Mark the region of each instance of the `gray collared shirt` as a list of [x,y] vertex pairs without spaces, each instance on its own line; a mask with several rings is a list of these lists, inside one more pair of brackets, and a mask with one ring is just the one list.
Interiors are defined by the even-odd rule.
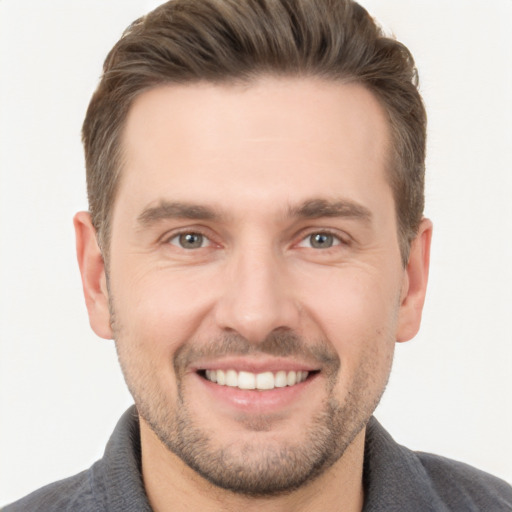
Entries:
[[[493,512],[512,511],[512,487],[504,481],[459,462],[429,454],[414,452],[397,444],[373,417],[368,424],[365,449],[364,474],[365,498],[364,512],[469,512],[478,511]],[[142,481],[141,468],[139,425],[136,411],[133,406],[121,418],[106,447],[104,456],[89,469],[72,477],[49,485],[4,508],[3,512],[151,512]]]

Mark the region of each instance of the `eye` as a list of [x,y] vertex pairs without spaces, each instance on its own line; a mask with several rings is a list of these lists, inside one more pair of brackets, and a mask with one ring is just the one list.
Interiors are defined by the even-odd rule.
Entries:
[[340,245],[342,243],[340,239],[336,236],[330,233],[326,232],[317,232],[309,235],[302,240],[299,245],[301,247],[310,247],[316,249],[328,249],[334,246]]
[[186,232],[174,236],[168,240],[168,243],[188,250],[201,248],[209,246],[211,242],[208,238],[200,233],[194,232]]

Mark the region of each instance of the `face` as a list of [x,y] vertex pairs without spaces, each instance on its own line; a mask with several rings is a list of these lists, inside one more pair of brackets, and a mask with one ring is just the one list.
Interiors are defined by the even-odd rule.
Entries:
[[378,402],[389,376],[395,340],[408,338],[417,327],[424,291],[416,276],[426,276],[423,267],[417,272],[401,265],[393,196],[385,174],[390,137],[385,114],[373,95],[360,86],[315,80],[263,78],[247,86],[202,84],[162,87],[142,94],[131,108],[123,138],[124,168],[113,212],[108,288],[100,270],[97,274],[96,299],[88,299],[92,326],[101,336],[114,336],[123,371],[141,417],[141,429],[152,429],[165,451],[177,457],[215,485],[250,495],[274,494],[296,488],[343,460],[343,453],[362,430]]

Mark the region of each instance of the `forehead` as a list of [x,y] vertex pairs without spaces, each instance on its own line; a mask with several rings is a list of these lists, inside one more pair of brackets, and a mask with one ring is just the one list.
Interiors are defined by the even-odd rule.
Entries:
[[202,83],[162,86],[141,94],[134,102],[128,116],[122,140],[124,163],[119,193],[126,192],[141,205],[157,200],[159,196],[208,203],[232,201],[275,200],[305,201],[310,197],[357,195],[365,189],[388,187],[385,172],[389,142],[389,129],[385,113],[376,98],[361,85],[315,79],[279,78],[266,77],[249,84],[220,84]]

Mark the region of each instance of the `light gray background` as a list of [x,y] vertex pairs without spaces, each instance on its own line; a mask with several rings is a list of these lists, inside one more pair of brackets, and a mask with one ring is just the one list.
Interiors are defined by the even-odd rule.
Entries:
[[[131,402],[118,369],[113,343],[97,339],[89,329],[74,252],[72,213],[86,207],[80,125],[104,57],[129,22],[158,4],[152,0],[0,0],[0,493],[0,505],[20,497],[35,488],[88,467],[100,454],[119,415]],[[512,37],[512,0],[449,0],[366,0],[362,3],[415,53],[430,119],[426,214],[434,220],[431,279],[421,334],[414,341],[398,346],[391,382],[377,415],[394,437],[411,448],[440,453],[472,464],[512,481],[512,412],[510,394],[512,387],[512,168]]]

